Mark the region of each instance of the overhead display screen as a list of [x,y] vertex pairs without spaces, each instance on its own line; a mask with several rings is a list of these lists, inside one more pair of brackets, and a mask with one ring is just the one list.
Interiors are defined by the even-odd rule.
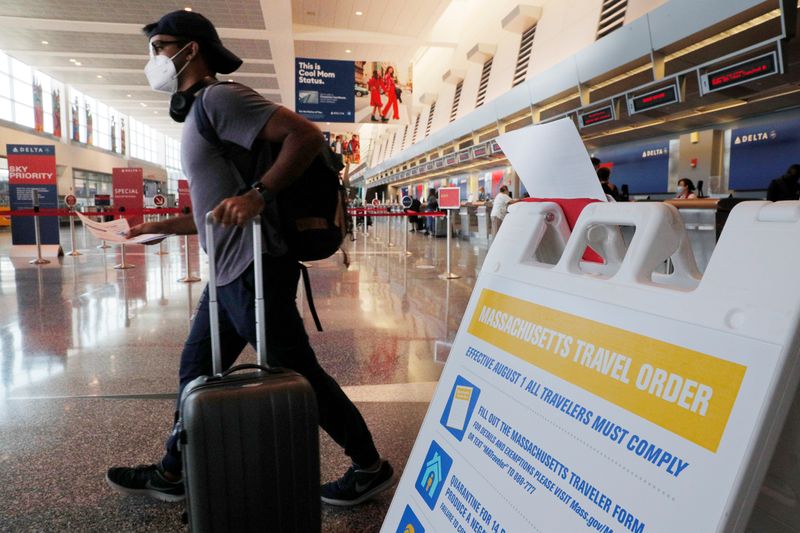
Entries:
[[780,72],[779,64],[776,52],[772,52],[767,54],[751,59],[720,69],[703,74],[701,78],[702,87],[704,93],[708,93],[725,89],[766,77]]
[[580,128],[584,128],[616,120],[616,114],[613,104],[608,105],[579,115]]
[[673,82],[672,84],[658,88],[658,89],[636,96],[628,95],[628,104],[629,114],[634,114],[650,110],[664,106],[680,102],[680,94],[678,90],[677,84]]

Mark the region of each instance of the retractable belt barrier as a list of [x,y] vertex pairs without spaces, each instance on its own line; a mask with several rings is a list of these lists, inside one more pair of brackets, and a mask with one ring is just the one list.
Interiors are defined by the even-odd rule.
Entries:
[[[137,215],[142,214],[146,215],[150,214],[155,215],[178,215],[184,213],[178,208],[168,208],[164,209],[152,208],[137,209],[113,210],[93,212],[81,212],[82,215],[89,217],[96,217],[122,215]],[[70,209],[62,208],[40,208],[38,211],[33,209],[22,210],[18,210],[3,212],[3,216],[24,216],[77,217],[77,212]]]
[[347,210],[349,215],[357,217],[362,217],[366,216],[371,217],[408,217],[412,216],[431,217],[445,217],[447,213],[443,211],[425,212],[408,211],[398,212],[391,212],[387,210],[373,209],[363,209],[351,208]]
[[[734,207],[703,276],[699,275],[679,211],[668,204],[593,203],[584,207],[572,230],[557,203],[545,202],[512,205],[488,253],[428,411],[381,531],[554,531],[723,532],[800,530],[798,440],[800,433],[800,284],[795,282],[800,253],[800,202],[746,202]],[[619,227],[635,226],[635,234],[627,246]],[[602,258],[601,263],[583,259],[588,246]]]

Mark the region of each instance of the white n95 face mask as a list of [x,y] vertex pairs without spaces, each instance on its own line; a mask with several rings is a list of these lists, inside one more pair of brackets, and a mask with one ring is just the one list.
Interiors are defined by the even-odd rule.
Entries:
[[160,55],[152,56],[145,67],[144,72],[151,88],[155,91],[172,94],[176,92],[178,88],[178,76],[188,65],[188,61],[180,71],[177,71],[173,61],[175,57],[182,53],[191,43],[187,43],[184,47],[171,57]]

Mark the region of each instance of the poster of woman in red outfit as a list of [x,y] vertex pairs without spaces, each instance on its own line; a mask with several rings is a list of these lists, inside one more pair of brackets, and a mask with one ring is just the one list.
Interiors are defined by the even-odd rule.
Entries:
[[411,104],[412,75],[411,66],[404,72],[394,64],[388,62],[368,61],[355,61],[355,122],[362,123],[387,123],[394,124],[408,122],[408,109],[400,104]]
[[380,119],[375,115],[379,115],[383,104],[382,102],[381,95],[383,84],[377,70],[373,70],[372,76],[369,80],[367,85],[370,95],[370,105],[372,108],[371,120],[376,122]]
[[402,94],[398,95],[397,86],[393,67],[389,65],[384,73],[383,84],[384,92],[387,97],[387,102],[381,113],[381,122],[389,122],[388,113],[391,107],[393,111],[392,120],[399,120],[400,116],[399,115],[398,96]]

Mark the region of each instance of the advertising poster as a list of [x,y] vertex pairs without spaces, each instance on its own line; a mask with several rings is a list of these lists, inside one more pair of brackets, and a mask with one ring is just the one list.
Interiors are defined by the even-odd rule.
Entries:
[[[58,208],[55,145],[7,145],[9,176],[9,190],[11,211],[33,209],[34,190],[38,192],[39,204],[41,208]],[[12,245],[27,245],[36,244],[34,217],[12,217]],[[58,217],[40,217],[41,244],[59,244]]]
[[329,60],[302,58],[296,58],[296,109],[299,114],[312,121],[319,122],[354,122],[355,111],[353,86],[354,74],[354,63],[350,61]]
[[800,148],[800,120],[773,122],[766,125],[735,129],[731,132],[729,188],[736,190],[761,190],[768,188],[770,181],[783,175],[791,164],[797,163],[798,159],[797,155]]
[[296,108],[298,113],[310,120],[318,122],[369,123],[408,123],[407,105],[411,102],[412,80],[410,67],[403,70],[388,62],[346,61],[308,58],[296,58]]
[[323,132],[327,142],[334,153],[340,156],[343,163],[357,165],[361,163],[361,148],[360,137],[358,133],[350,132],[343,133]]
[[[133,168],[123,167],[112,169],[112,188],[114,212],[115,216],[124,215],[130,226],[134,226],[143,222],[143,215],[141,212],[144,206],[144,195],[143,168]],[[124,208],[125,212],[120,213],[120,208]]]
[[412,101],[412,71],[409,65],[405,70],[393,63],[387,62],[355,61],[355,122],[362,123],[408,123],[408,108]]

